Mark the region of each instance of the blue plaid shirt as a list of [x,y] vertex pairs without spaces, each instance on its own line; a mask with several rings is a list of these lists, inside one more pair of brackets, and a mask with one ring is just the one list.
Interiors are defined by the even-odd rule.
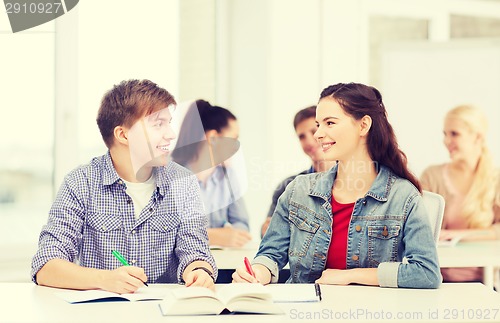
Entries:
[[133,265],[144,268],[149,283],[169,283],[182,282],[182,274],[187,265],[196,260],[207,261],[217,272],[214,260],[209,250],[207,231],[207,218],[204,212],[200,195],[200,190],[196,177],[174,162],[170,162],[167,166],[155,168],[154,174],[157,187],[149,202],[136,220],[131,198],[126,194],[126,187],[114,168],[109,151],[106,155],[92,159],[88,165],[80,166],[67,175],[50,210],[48,222],[43,228],[40,235],[38,249],[32,261],[32,279],[36,284],[36,274],[49,260],[57,258],[75,262],[84,267],[112,270],[122,265],[112,254],[112,250],[117,250]]

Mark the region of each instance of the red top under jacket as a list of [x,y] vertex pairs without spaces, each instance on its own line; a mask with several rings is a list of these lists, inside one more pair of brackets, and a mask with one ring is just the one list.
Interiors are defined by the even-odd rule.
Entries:
[[332,207],[332,215],[333,219],[332,224],[332,236],[330,246],[328,252],[326,266],[327,269],[346,269],[347,239],[349,225],[354,206],[355,203],[342,204],[337,202],[332,195],[331,203]]

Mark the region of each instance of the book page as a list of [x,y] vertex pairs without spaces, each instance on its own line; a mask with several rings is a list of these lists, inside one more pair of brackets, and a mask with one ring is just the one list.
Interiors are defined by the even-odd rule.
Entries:
[[280,284],[278,285],[267,285],[266,287],[272,295],[272,298],[275,303],[284,303],[307,302],[318,302],[320,301],[319,297],[316,292],[315,284]]
[[168,289],[166,288],[165,288],[140,287],[135,293],[128,294],[124,294],[121,296],[125,296],[128,300],[133,301],[159,300],[164,299],[169,293]]
[[218,288],[216,293],[207,288],[199,287],[188,287],[178,288],[171,290],[171,296],[167,296],[160,304],[160,309],[163,316],[178,315],[194,315],[219,314],[223,312],[226,307],[230,312],[253,313],[280,314],[284,313],[280,306],[272,302],[271,295],[263,285],[259,284],[234,283],[221,286]]
[[457,235],[450,239],[447,239],[439,240],[437,244],[440,247],[451,247],[456,246],[458,242],[459,242],[464,238],[470,235],[474,235],[474,233],[472,232],[464,232],[462,233]]
[[265,300],[271,300],[272,297],[268,290],[261,284],[237,283],[230,283],[232,284],[227,284],[218,289],[217,292],[218,297],[224,304],[228,304],[233,301],[241,297],[258,299]]
[[175,298],[179,299],[200,298],[211,298],[218,299],[217,295],[211,290],[209,288],[194,286],[190,286],[192,287],[182,287],[171,290],[171,292]]
[[160,304],[160,309],[163,316],[176,315],[195,315],[218,314],[222,312],[225,307],[217,297],[214,292],[207,288],[201,287],[183,287],[170,290],[170,296],[167,296]]
[[437,244],[437,246],[442,247],[452,247],[456,245],[461,239],[460,235],[452,239],[444,240],[439,240]]
[[269,314],[284,314],[283,310],[278,304],[274,303],[270,300],[248,297],[240,297],[230,301],[227,308],[230,312],[241,313]]
[[77,303],[89,301],[102,299],[109,298],[121,298],[126,301],[126,297],[123,297],[119,294],[106,291],[102,290],[82,290],[84,291],[77,290],[74,291],[68,291],[57,293],[55,295],[70,303]]

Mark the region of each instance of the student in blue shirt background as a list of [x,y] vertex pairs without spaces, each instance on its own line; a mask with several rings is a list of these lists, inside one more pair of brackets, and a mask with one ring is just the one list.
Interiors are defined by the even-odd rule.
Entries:
[[228,109],[211,105],[208,101],[198,100],[191,104],[182,123],[177,142],[176,147],[172,153],[173,160],[189,169],[197,176],[208,220],[208,233],[210,245],[230,247],[241,247],[251,239],[249,232],[249,219],[236,174],[227,159],[239,148],[239,127],[236,117]]
[[[32,262],[32,278],[35,283],[47,286],[76,289],[101,289],[119,293],[133,293],[147,281],[155,283],[178,283],[185,282],[187,286],[203,286],[213,288],[217,274],[214,260],[209,251],[205,216],[196,179],[192,174],[167,158],[171,141],[175,136],[170,125],[171,117],[169,109],[177,103],[167,91],[148,80],[128,80],[116,85],[104,95],[96,120],[108,150],[108,154],[92,159],[90,163],[76,168],[66,176],[49,213],[49,218],[40,235],[39,246]],[[132,266],[123,266],[112,254],[113,249],[119,251]]]
[[[232,277],[234,282],[259,282],[266,284],[278,281],[279,272],[288,262],[290,266],[290,277],[287,282],[346,285],[352,283],[385,287],[438,288],[442,279],[438,262],[437,251],[427,213],[422,201],[420,185],[417,178],[408,170],[406,156],[399,148],[379,91],[372,87],[355,83],[344,84],[340,83],[326,88],[322,91],[316,112],[317,129],[315,136],[321,145],[326,159],[338,162],[329,172],[297,176],[288,186],[279,201],[252,265],[256,278],[249,274],[244,266],[238,268]],[[331,267],[329,258],[336,260]]]

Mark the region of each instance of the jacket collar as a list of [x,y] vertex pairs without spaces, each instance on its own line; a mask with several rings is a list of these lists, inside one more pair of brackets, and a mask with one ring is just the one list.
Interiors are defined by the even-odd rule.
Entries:
[[[382,165],[379,164],[378,173],[372,185],[364,197],[369,196],[379,201],[384,202],[388,200],[388,196],[392,185],[395,181],[397,177],[390,169]],[[317,176],[309,176],[311,190],[308,195],[320,197],[328,201],[331,201],[331,192],[334,180],[336,177],[338,169],[338,164],[337,164],[328,171]]]

